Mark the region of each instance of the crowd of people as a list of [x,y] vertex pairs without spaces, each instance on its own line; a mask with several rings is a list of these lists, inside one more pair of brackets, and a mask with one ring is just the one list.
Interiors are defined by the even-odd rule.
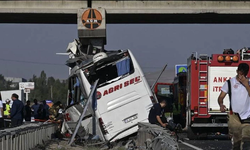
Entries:
[[[8,99],[7,99],[4,104],[1,99],[0,102],[0,129],[2,129],[12,127],[16,127],[21,125],[25,122],[32,122],[31,118],[33,117],[35,121],[40,122],[50,121],[54,121],[61,122],[63,117],[62,116],[63,105],[60,101],[56,102],[51,108],[46,102],[46,100],[40,101],[36,99],[33,100],[33,104],[31,106],[31,101],[29,100],[24,104],[20,99],[19,101],[19,97],[17,94],[13,93],[10,100]],[[11,101],[12,99],[12,105],[10,106]]]

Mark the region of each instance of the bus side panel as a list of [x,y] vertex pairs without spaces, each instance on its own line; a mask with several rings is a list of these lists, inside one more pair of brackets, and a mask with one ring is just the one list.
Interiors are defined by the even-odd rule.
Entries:
[[153,95],[144,76],[143,72],[130,51],[129,51],[132,62],[134,66],[134,73],[133,73],[126,77],[108,85],[97,89],[101,96],[102,97],[98,100],[97,111],[97,117],[102,119],[108,134],[105,135],[106,140],[110,139],[118,133],[128,128],[132,128],[126,131],[118,136],[113,140],[124,137],[133,133],[137,132],[137,122],[148,121],[148,115],[149,111],[152,106],[152,102],[150,98]]
[[132,59],[135,70],[138,70],[139,74],[140,74],[145,87],[145,91],[146,89],[147,91],[150,96],[154,96],[153,95],[152,91],[148,83],[142,70],[139,64],[134,56],[130,50],[127,51],[130,53],[131,60]]
[[[147,96],[149,95],[145,95],[141,97],[139,97],[131,102],[120,106],[120,107],[107,112],[101,115],[101,117],[104,122],[107,132],[110,133],[105,136],[107,140],[108,140],[114,136],[114,135],[123,130],[133,126],[137,126],[138,121],[139,122],[148,122],[148,114],[151,106],[151,99]],[[126,136],[136,132],[135,128],[134,130],[127,131],[123,133],[124,137],[126,134]],[[122,138],[122,136],[121,135],[114,139]]]

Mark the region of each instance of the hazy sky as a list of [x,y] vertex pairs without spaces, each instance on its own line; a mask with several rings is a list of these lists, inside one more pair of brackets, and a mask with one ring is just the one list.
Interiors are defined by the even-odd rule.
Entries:
[[[220,25],[188,24],[148,24],[146,25],[142,24],[136,25],[126,24],[122,25],[116,24],[107,25],[107,44],[105,47],[107,50],[112,49],[129,49],[133,52],[139,63],[145,72],[151,72],[160,70],[168,62],[168,68],[174,68],[175,64],[185,64],[188,57],[195,51],[199,53],[206,53],[210,54],[215,53],[222,53],[224,48],[231,48],[236,50],[246,46],[250,46],[250,25]],[[65,52],[67,47],[68,43],[73,41],[73,39],[77,38],[77,25],[57,25],[11,24],[0,24],[0,49],[1,53],[0,60],[0,73],[5,76],[31,78],[33,74],[38,75],[43,69],[47,74],[47,76],[53,76],[57,78],[63,79],[67,78],[68,72],[68,68],[64,64],[67,59],[67,56],[59,56],[55,54],[58,52]]]

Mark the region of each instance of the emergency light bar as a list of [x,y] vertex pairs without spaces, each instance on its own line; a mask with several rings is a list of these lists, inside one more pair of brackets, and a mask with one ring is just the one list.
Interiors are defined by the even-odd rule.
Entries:
[[217,58],[218,62],[238,62],[239,61],[239,57],[237,56],[223,55],[219,55]]

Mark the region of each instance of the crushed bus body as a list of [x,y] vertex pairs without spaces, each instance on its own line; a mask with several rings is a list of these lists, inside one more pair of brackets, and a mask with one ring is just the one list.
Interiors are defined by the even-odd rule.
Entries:
[[146,147],[149,149],[175,150],[179,149],[176,137],[171,131],[160,126],[148,123],[148,115],[153,104],[157,102],[150,88],[138,63],[130,50],[126,50],[108,51],[104,50],[100,51],[91,49],[91,54],[82,52],[79,47],[79,42],[75,40],[74,42],[70,43],[67,51],[70,57],[67,64],[70,68],[68,95],[68,105],[64,112],[64,119],[61,130],[61,133],[72,137],[68,144],[70,145],[75,141],[83,141],[88,147],[88,143],[92,143],[89,145],[103,145],[100,147],[113,148],[109,145],[117,145],[118,142],[127,143],[124,148],[129,149],[139,147]]
[[[117,51],[107,51],[98,53],[83,61],[78,60],[68,65],[71,66],[70,71],[69,83],[68,106],[65,113],[66,115],[66,120],[61,131],[64,133],[68,130],[74,130],[75,124],[78,120],[82,112],[84,107],[89,107],[91,106],[86,106],[86,100],[90,92],[92,83],[98,79],[99,79],[96,91],[96,97],[97,101],[94,107],[94,117],[90,107],[89,109],[81,124],[84,130],[82,134],[92,134],[92,128],[93,124],[96,124],[96,133],[99,137],[101,139],[105,141],[114,141],[128,136],[138,131],[138,122],[148,122],[148,113],[154,102],[153,95],[140,67],[130,50],[119,50]],[[76,58],[75,56],[71,60]],[[96,120],[93,122],[93,118]]]

